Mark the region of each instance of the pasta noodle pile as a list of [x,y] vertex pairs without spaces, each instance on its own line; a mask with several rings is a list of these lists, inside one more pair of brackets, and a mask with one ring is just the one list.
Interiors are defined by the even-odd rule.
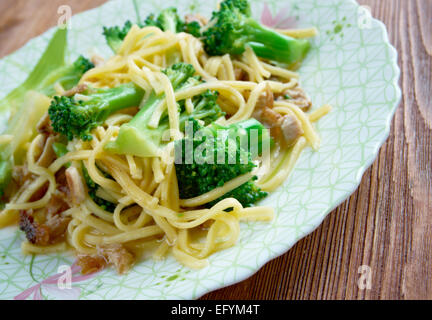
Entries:
[[[220,92],[218,103],[228,117],[219,119],[218,123],[225,125],[251,118],[261,97],[269,90],[276,95],[299,88],[299,74],[259,59],[251,48],[238,58],[229,55],[209,57],[204,51],[202,41],[188,34],[164,32],[155,27],[140,28],[135,25],[131,29],[117,55],[87,72],[80,83],[96,88],[115,87],[132,81],[146,92],[144,103],[152,91],[165,94],[165,100],[151,118],[151,124],[157,126],[163,112],[168,111],[172,141],[160,150],[159,156],[151,158],[115,155],[104,150],[105,144],[116,138],[122,124],[131,121],[135,110],[126,110],[113,115],[93,131],[91,141],[72,140],[68,145],[69,152],[46,167],[38,166],[35,161],[42,137],[39,133],[31,142],[27,154],[27,168],[35,177],[15,194],[1,215],[16,214],[21,210],[44,208],[57,192],[56,173],[67,164],[80,171],[83,163],[91,179],[100,186],[97,195],[116,204],[114,213],[108,212],[97,205],[87,193],[81,202],[63,213],[71,218],[67,228],[66,242],[44,247],[24,242],[22,248],[25,253],[44,253],[66,250],[69,245],[79,254],[96,255],[100,246],[121,243],[133,252],[151,253],[154,259],[163,259],[170,251],[180,263],[192,268],[201,268],[207,265],[207,258],[213,253],[233,246],[239,238],[241,221],[271,221],[274,217],[274,208],[261,206],[244,209],[238,200],[231,198],[224,199],[209,209],[202,209],[202,205],[211,202],[249,180],[251,175],[241,176],[208,193],[193,199],[180,199],[175,168],[173,160],[174,140],[182,137],[179,127],[177,101],[185,100],[186,110],[190,112],[192,107],[191,98],[209,89]],[[321,143],[313,124],[331,110],[327,104],[308,115],[294,100],[274,100],[274,111],[281,115],[291,115],[301,123],[302,134],[294,144],[284,149],[280,147],[273,148],[266,163],[260,166],[259,180],[255,183],[265,191],[273,191],[286,180],[302,151],[308,145],[317,150]],[[161,71],[176,61],[182,61],[192,65],[205,82],[199,85],[174,92],[171,83]],[[292,31],[282,31],[292,36],[309,37],[313,35],[314,29]],[[48,186],[43,196],[37,202],[29,199],[44,186]],[[108,178],[100,170],[112,177]],[[247,78],[247,82],[238,78]]]

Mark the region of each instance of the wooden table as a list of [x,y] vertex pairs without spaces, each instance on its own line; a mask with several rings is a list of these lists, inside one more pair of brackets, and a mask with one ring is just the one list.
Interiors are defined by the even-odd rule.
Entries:
[[[298,243],[286,254],[268,263],[252,277],[238,284],[208,294],[202,299],[432,299],[432,81],[432,0],[359,0],[361,4],[370,6],[373,14],[387,25],[391,42],[395,45],[399,53],[399,64],[402,70],[400,83],[404,93],[402,102],[396,113],[389,138],[380,151],[379,156],[364,176],[359,188],[351,197],[330,214],[316,231]],[[75,13],[101,5],[106,0],[0,0],[0,57],[12,52],[56,23],[58,18],[57,9],[59,5],[69,4]],[[359,268],[363,265],[371,266],[371,288],[362,290],[358,288]]]

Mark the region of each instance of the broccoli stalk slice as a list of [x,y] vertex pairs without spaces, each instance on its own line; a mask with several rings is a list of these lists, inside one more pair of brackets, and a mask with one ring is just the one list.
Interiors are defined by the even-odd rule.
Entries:
[[[227,182],[237,177],[252,171],[257,166],[252,162],[253,158],[250,151],[243,148],[240,139],[247,138],[250,142],[253,130],[258,130],[259,139],[254,149],[262,150],[264,144],[270,144],[272,140],[267,129],[255,119],[245,120],[226,127],[214,124],[207,127],[200,126],[197,122],[193,120],[193,136],[188,136],[184,139],[176,142],[176,161],[175,165],[179,189],[180,198],[187,199],[196,197],[223,185]],[[244,207],[251,206],[267,195],[252,182],[257,178],[253,177],[252,179],[230,192],[206,205],[210,207],[220,200],[230,197],[235,197]],[[193,153],[193,157],[187,156],[187,152]],[[203,157],[199,162],[197,157]],[[221,153],[225,158],[220,158]],[[201,153],[202,149],[207,151]],[[186,144],[190,144],[189,149]],[[235,162],[230,161],[234,158]],[[203,148],[203,144],[207,145]]]
[[303,39],[301,40],[292,38],[281,34],[275,31],[263,26],[251,18],[250,17],[242,30],[245,43],[252,48],[259,57],[288,64],[294,64],[302,61],[306,55],[310,48],[310,42]]
[[258,56],[273,61],[284,63],[288,65],[293,65],[297,64],[303,60],[310,48],[310,42],[301,38],[301,40],[280,34],[276,31],[262,25],[251,17],[248,0],[224,0],[220,5],[220,10],[213,13],[212,19],[209,23],[210,27],[203,33],[205,49],[210,55],[222,55],[227,53],[235,55],[241,54],[245,51],[247,46],[250,46]]
[[[149,122],[154,112],[164,98],[164,94],[158,96],[153,93],[147,102],[142,106],[140,110],[130,122],[121,126],[117,139],[109,143],[105,146],[105,150],[115,153],[133,155],[141,157],[153,157],[158,155],[159,147],[165,142],[169,125],[169,119],[167,115],[162,118],[157,128],[153,128],[149,126]],[[190,116],[196,119],[202,120],[206,123],[209,123],[224,115],[217,103],[217,94],[213,92],[208,91],[193,99],[194,109]],[[178,63],[163,71],[172,83],[174,90],[177,90],[201,83],[196,78],[192,77],[195,71],[191,65],[183,63]],[[179,103],[180,114],[179,118],[180,124],[180,128],[184,128],[184,124],[188,117],[184,109],[184,101]]]
[[92,139],[91,130],[104,122],[109,116],[117,111],[130,107],[139,106],[144,94],[143,90],[131,83],[122,85],[115,88],[90,90],[86,95],[86,101],[81,100],[77,100],[73,97],[55,96],[48,111],[51,122],[54,131],[62,134],[70,140],[76,137],[85,141]]

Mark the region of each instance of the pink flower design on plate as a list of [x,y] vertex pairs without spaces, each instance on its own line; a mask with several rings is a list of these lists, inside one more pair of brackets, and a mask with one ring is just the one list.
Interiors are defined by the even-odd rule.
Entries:
[[290,6],[288,5],[279,10],[279,12],[274,18],[267,3],[264,3],[264,6],[261,17],[261,23],[269,27],[280,29],[290,29],[296,27],[296,18],[292,16],[287,15],[288,12],[290,12]]
[[[33,294],[33,300],[42,300],[42,296],[41,292],[42,288],[49,292],[60,299],[67,300],[75,300],[79,298],[81,291],[81,289],[77,287],[73,287],[69,289],[63,289],[58,286],[58,282],[60,278],[65,274],[63,273],[58,273],[27,289],[20,294],[14,297],[15,300],[25,300]],[[80,275],[81,268],[75,262],[71,267],[71,271],[72,275],[71,282],[74,283],[84,281],[93,277],[97,274],[97,272],[86,275]]]

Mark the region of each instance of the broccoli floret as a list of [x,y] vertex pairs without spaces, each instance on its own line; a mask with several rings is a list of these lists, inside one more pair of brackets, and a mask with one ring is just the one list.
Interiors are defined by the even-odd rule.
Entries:
[[174,33],[178,33],[183,31],[184,25],[184,23],[179,16],[177,12],[177,8],[171,7],[161,11],[161,12],[157,19],[157,25],[161,30],[166,31],[170,31]]
[[258,56],[269,60],[284,63],[288,65],[294,65],[300,63],[307,53],[310,47],[309,41],[295,39],[281,34],[276,31],[262,25],[251,17],[251,11],[247,0],[224,0],[220,5],[219,11],[213,13],[211,20],[208,25],[211,26],[203,32],[203,40],[207,53],[211,55],[221,55],[229,53],[235,55],[241,54],[245,51],[247,46],[251,47]]
[[[200,37],[200,31],[201,25],[197,22],[185,23],[179,16],[176,8],[170,6],[169,8],[162,10],[158,16],[154,14],[148,15],[144,22],[138,22],[137,25],[141,28],[149,26],[154,26],[159,28],[163,31],[170,31],[174,33],[184,32],[189,33],[196,37]],[[117,26],[113,27],[103,27],[103,33],[110,48],[116,53],[118,52],[124,39],[127,35],[133,25],[130,21],[126,21],[125,25],[122,27]]]
[[104,35],[108,45],[114,52],[118,52],[121,46],[124,39],[132,27],[132,23],[130,21],[126,21],[123,27],[121,28],[117,26],[113,27],[104,27],[103,30],[103,35]]
[[77,137],[85,141],[92,139],[91,130],[101,124],[112,114],[119,110],[135,106],[139,106],[144,94],[143,90],[131,83],[123,85],[114,88],[89,90],[85,93],[86,99],[77,100],[73,97],[59,96],[55,96],[48,110],[49,115],[54,131],[62,134],[70,140]]
[[196,21],[193,21],[189,23],[185,23],[183,31],[192,35],[197,38],[199,38],[201,35],[201,27],[200,23]]
[[[116,140],[107,144],[104,148],[108,151],[120,154],[125,154],[143,157],[150,157],[157,156],[159,148],[163,143],[164,138],[169,128],[169,116],[165,113],[156,128],[149,126],[149,122],[157,108],[164,98],[164,94],[158,96],[154,92],[132,120],[128,123],[122,125]],[[218,93],[207,91],[193,98],[192,101],[194,108],[191,114],[187,114],[184,101],[178,102],[180,128],[184,128],[185,121],[190,117],[200,120],[207,124],[212,122],[224,115],[220,108],[216,102]],[[195,70],[192,65],[183,63],[178,63],[163,71],[167,76],[171,82],[174,90],[177,90],[198,84],[201,82],[198,78],[193,77]]]
[[252,206],[262,199],[268,196],[268,193],[261,190],[254,182],[257,178],[255,175],[251,180],[245,183],[239,187],[227,193],[223,196],[207,204],[207,207],[211,207],[216,204],[220,201],[227,198],[234,198],[238,200],[244,207],[250,207]]
[[[192,137],[189,133],[184,139],[176,141],[175,151],[176,157],[176,171],[180,198],[187,199],[199,196],[225,184],[235,178],[252,171],[256,166],[253,162],[252,154],[258,150],[262,150],[262,144],[272,142],[267,129],[254,118],[225,127],[213,124],[205,128],[192,119]],[[205,205],[209,208],[220,200],[230,197],[236,198],[244,207],[249,207],[268,195],[254,184],[255,175],[252,179],[221,197]],[[257,144],[254,151],[250,152],[252,130],[258,130]],[[244,138],[249,144],[244,146],[242,142]]]

